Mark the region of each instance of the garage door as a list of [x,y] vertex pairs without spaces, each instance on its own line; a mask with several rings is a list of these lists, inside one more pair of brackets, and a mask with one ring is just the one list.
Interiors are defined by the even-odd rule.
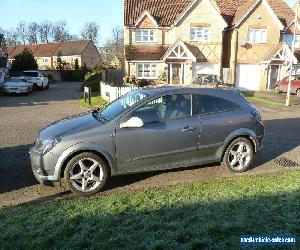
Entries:
[[237,67],[237,86],[242,89],[253,90],[257,91],[258,90],[260,89],[261,66],[259,65],[243,64],[239,64]]
[[196,74],[212,74],[219,75],[220,73],[220,68],[218,64],[210,64],[198,63],[194,63],[193,66],[193,77]]

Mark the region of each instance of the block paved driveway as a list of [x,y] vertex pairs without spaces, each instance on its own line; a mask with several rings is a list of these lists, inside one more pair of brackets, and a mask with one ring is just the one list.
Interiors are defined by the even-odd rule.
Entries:
[[[61,188],[46,187],[38,184],[31,171],[28,150],[30,146],[36,138],[38,131],[50,123],[68,116],[84,112],[75,102],[79,96],[80,83],[60,83],[51,85],[50,90],[37,91],[29,96],[0,96],[0,207],[4,206],[55,199],[69,198],[76,196]],[[248,175],[267,174],[282,171],[289,171],[290,169],[284,168],[274,163],[273,159],[284,156],[300,165],[300,106],[294,106],[290,108],[276,107],[255,103],[263,112],[263,117],[266,128],[266,137],[263,151],[257,155],[253,169],[244,174]],[[207,166],[151,173],[146,173],[112,178],[109,185],[102,194],[108,194],[118,192],[125,192],[152,187],[162,187],[182,183],[186,183],[217,178],[237,176],[232,174],[225,168],[217,164]]]

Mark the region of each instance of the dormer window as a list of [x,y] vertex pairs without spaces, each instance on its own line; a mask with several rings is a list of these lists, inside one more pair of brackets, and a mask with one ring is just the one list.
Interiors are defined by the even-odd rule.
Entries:
[[251,27],[248,31],[248,42],[251,43],[266,43],[267,41],[267,30],[265,29],[251,29]]
[[191,41],[205,42],[209,42],[211,39],[211,28],[209,27],[191,27],[190,31],[190,35]]
[[142,42],[146,43],[149,42],[147,43],[155,42],[155,31],[152,29],[137,29],[136,32],[136,42]]

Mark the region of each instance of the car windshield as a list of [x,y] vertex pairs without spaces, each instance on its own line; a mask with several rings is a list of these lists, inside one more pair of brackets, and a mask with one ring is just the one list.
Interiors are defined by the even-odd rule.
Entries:
[[15,78],[11,78],[7,81],[10,82],[26,82],[26,80],[25,79]]
[[22,75],[28,77],[38,77],[38,72],[23,72]]
[[125,95],[108,105],[107,107],[98,113],[98,118],[102,120],[109,121],[114,119],[124,112],[124,111],[128,110],[137,103],[141,101],[147,97],[148,95],[142,90],[136,90]]

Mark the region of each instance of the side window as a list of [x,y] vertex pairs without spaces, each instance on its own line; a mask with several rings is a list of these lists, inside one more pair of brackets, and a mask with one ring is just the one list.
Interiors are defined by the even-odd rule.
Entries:
[[222,112],[226,112],[241,109],[241,108],[242,107],[235,103],[225,99],[218,97],[206,95],[197,95],[193,98],[195,98],[194,103],[197,114],[203,115],[204,114],[210,114]]
[[141,118],[145,124],[148,123],[163,121],[175,119],[185,118],[191,116],[191,95],[167,95],[154,100],[148,103],[134,112],[132,116]]

